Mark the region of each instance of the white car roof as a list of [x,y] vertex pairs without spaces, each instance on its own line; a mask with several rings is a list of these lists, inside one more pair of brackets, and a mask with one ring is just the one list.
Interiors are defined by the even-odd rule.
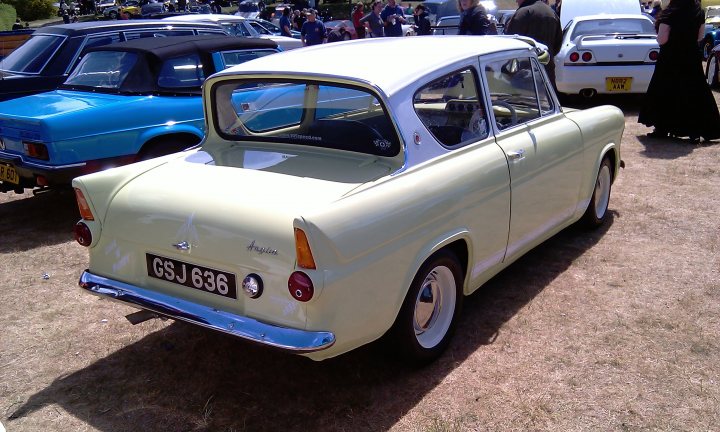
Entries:
[[[368,82],[377,86],[389,95],[411,84],[428,73],[467,59],[490,53],[512,50],[532,51],[532,46],[510,36],[421,36],[423,37],[379,38],[332,43],[303,48],[257,59],[235,66],[219,73],[221,75],[232,75],[238,73],[277,73],[323,75]],[[418,57],[412,60],[413,55]]]

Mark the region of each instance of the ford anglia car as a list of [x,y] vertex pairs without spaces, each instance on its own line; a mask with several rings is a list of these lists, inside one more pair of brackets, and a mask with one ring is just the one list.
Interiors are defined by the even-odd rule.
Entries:
[[[542,241],[581,219],[589,226],[599,226],[607,217],[611,186],[621,165],[622,111],[609,105],[581,111],[561,108],[532,46],[511,37],[430,36],[422,38],[373,39],[311,47],[254,60],[214,75],[205,83],[203,98],[208,125],[206,138],[198,148],[82,177],[73,180],[82,220],[75,226],[76,241],[89,248],[90,268],[81,275],[80,286],[88,292],[142,309],[135,321],[155,313],[319,360],[336,356],[386,335],[407,358],[423,363],[437,357],[446,348],[458,318],[463,298]],[[397,52],[433,52],[421,62],[407,62]]]
[[200,35],[141,39],[88,49],[86,54],[59,90],[24,97],[0,103],[0,191],[21,191],[25,188],[68,186],[73,177],[95,171],[181,150],[198,143],[204,135],[204,125],[201,86],[208,75],[247,60],[278,52],[277,46],[273,41],[231,37],[227,35],[205,36]]

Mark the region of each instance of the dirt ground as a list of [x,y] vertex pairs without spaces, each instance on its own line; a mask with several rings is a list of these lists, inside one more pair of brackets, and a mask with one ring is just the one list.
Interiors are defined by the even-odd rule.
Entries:
[[76,282],[87,261],[87,251],[72,240],[71,229],[77,217],[72,194],[0,194],[0,422],[8,432],[23,431],[430,431],[657,431],[716,431],[720,421],[720,143],[694,145],[684,142],[655,140],[642,136],[649,130],[637,124],[637,99],[594,100],[617,104],[627,113],[622,153],[626,166],[613,187],[609,224],[592,234],[573,226],[543,244],[466,300],[463,317],[451,347],[439,361],[422,369],[408,369],[386,357],[381,346],[375,344],[321,364],[256,347],[185,324],[154,320],[132,327],[123,316],[135,310],[82,293]]

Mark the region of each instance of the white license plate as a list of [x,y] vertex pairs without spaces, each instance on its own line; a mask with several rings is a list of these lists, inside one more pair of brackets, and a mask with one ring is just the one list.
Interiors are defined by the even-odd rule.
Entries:
[[15,184],[19,184],[20,180],[19,176],[14,168],[10,166],[6,165],[0,165],[0,181],[8,182]]
[[149,276],[155,278],[225,297],[236,299],[237,295],[236,278],[235,274],[218,270],[152,254],[146,253],[147,272]]

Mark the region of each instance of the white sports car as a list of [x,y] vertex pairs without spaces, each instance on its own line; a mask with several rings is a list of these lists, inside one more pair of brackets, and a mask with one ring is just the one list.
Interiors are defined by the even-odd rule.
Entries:
[[653,21],[642,15],[605,14],[577,17],[568,23],[563,32],[563,43],[560,51],[555,58],[557,88],[559,92],[569,94],[580,94],[587,97],[591,97],[598,93],[643,93],[647,90],[659,53]]

